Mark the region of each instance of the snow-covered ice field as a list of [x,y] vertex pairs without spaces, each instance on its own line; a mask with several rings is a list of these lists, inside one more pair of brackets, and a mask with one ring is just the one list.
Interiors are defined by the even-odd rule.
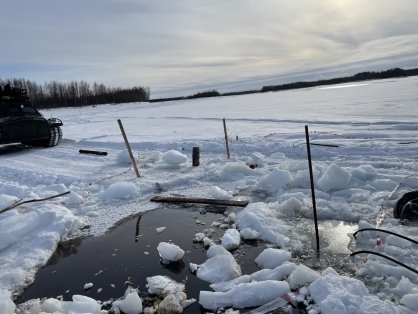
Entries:
[[[223,307],[243,308],[259,306],[274,300],[285,303],[280,297],[292,298],[307,305],[310,313],[359,313],[363,312],[396,313],[413,313],[418,311],[418,274],[375,255],[359,255],[352,259],[357,271],[354,277],[339,276],[336,270],[326,267],[317,272],[303,265],[290,262],[290,258],[312,250],[312,240],[293,222],[310,220],[313,216],[304,128],[308,124],[311,144],[335,145],[339,147],[312,145],[312,153],[318,217],[321,221],[330,219],[358,224],[358,228],[383,228],[418,240],[418,224],[393,218],[392,209],[397,199],[404,193],[418,188],[417,160],[418,136],[418,77],[412,77],[271,93],[156,103],[137,103],[79,108],[66,108],[43,111],[44,116],[62,118],[64,137],[60,146],[47,149],[0,146],[0,210],[21,199],[43,198],[70,190],[70,195],[43,202],[28,203],[0,214],[0,313],[14,313],[14,305],[10,298],[17,295],[34,280],[36,271],[46,263],[60,240],[90,234],[99,237],[120,220],[134,214],[151,210],[161,205],[148,201],[156,193],[224,199],[248,199],[251,203],[236,215],[231,215],[222,239],[213,239],[204,234],[196,236],[207,244],[212,244],[206,264],[198,265],[191,263],[190,268],[201,279],[212,283],[214,291],[202,291],[198,302],[211,312]],[[385,233],[364,232],[357,235],[356,250],[370,250],[390,256],[416,269],[418,264],[418,247],[414,244]],[[228,251],[237,248],[242,240],[255,238],[270,242],[273,246],[255,261],[261,270],[253,274],[243,274]],[[48,312],[99,313],[100,307],[94,300],[75,295],[73,303],[50,299],[47,304],[35,303],[31,313]],[[141,178],[135,178],[116,119],[121,119],[137,159]],[[113,305],[127,313],[140,313],[134,309],[141,301],[134,291],[127,291],[126,298]],[[161,243],[160,254],[167,262],[183,258],[181,243],[175,243],[178,247]],[[226,118],[232,159],[226,158],[222,118]],[[191,154],[193,146],[200,146],[201,162],[200,167],[192,167]],[[108,156],[79,154],[79,149],[108,151]],[[165,279],[156,277],[148,289],[163,283]],[[185,307],[186,299],[175,294]]]

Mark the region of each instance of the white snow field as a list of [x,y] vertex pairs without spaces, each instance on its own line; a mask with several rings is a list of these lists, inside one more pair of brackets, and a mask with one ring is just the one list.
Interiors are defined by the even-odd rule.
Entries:
[[[303,264],[293,263],[290,258],[303,252],[315,250],[311,239],[297,229],[296,221],[310,221],[313,216],[304,127],[309,126],[311,144],[335,145],[339,147],[311,145],[318,217],[353,223],[360,228],[379,227],[418,240],[418,224],[393,218],[392,209],[397,199],[404,193],[418,188],[418,109],[418,76],[353,84],[238,96],[155,103],[110,104],[83,108],[66,108],[43,111],[44,116],[62,118],[64,137],[62,143],[56,147],[47,149],[0,146],[0,210],[20,200],[43,198],[67,191],[71,194],[45,201],[23,204],[0,214],[0,313],[9,314],[18,311],[12,299],[34,280],[37,270],[47,262],[60,240],[89,234],[99,237],[120,220],[135,213],[148,211],[162,205],[148,201],[155,193],[251,201],[247,207],[228,217],[223,239],[211,239],[202,234],[198,238],[208,244],[216,244],[206,263],[199,265],[191,263],[190,270],[212,284],[214,291],[202,291],[198,302],[210,312],[229,307],[235,309],[262,306],[257,313],[263,313],[281,304],[304,302],[309,313],[418,313],[418,274],[379,256],[360,254],[351,260],[358,272],[351,277],[342,275],[329,264],[316,272]],[[388,234],[367,231],[358,234],[354,249],[373,251],[387,255],[413,268],[418,269],[418,245]],[[106,313],[94,299],[75,295],[72,303],[53,299],[34,301],[30,313]],[[244,275],[229,251],[240,245],[239,233],[242,239],[261,239],[272,244],[255,262],[261,271]],[[136,291],[131,289],[113,307],[126,313],[142,312],[142,303]],[[127,156],[117,119],[121,119],[137,160],[141,177],[137,178]],[[163,244],[159,248],[161,256],[168,260],[182,259],[182,242],[175,246]],[[163,299],[168,304],[181,310],[187,298],[180,290]],[[222,118],[226,118],[231,157],[227,160]],[[200,166],[192,167],[191,153],[194,146],[200,147]],[[79,149],[107,151],[107,156],[80,154]],[[350,239],[348,234],[344,245],[334,245],[343,252],[350,253],[346,246]],[[331,244],[320,249],[322,254],[333,249]]]

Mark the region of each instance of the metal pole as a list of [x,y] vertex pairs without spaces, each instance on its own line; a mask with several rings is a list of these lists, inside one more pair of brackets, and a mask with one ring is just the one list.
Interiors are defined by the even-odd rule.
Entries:
[[118,120],[117,120],[122,134],[131,160],[133,164],[134,169],[137,177],[141,177],[140,176],[135,160],[129,143],[125,132],[121,121],[119,118]]
[[223,118],[223,123],[225,138],[227,153],[227,158],[230,159],[230,153],[228,139],[226,124],[225,118]]
[[319,255],[320,250],[319,243],[319,235],[317,218],[316,205],[313,174],[312,165],[311,155],[309,137],[309,132],[308,127],[309,126],[305,125],[305,131],[307,148],[310,177],[311,192],[312,196],[312,201],[314,217],[316,240],[317,254]]

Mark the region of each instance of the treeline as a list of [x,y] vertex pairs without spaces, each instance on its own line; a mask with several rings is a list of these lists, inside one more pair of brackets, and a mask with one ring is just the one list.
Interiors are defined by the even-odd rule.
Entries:
[[103,84],[94,83],[90,84],[85,81],[73,81],[65,83],[54,81],[42,85],[32,81],[23,79],[0,79],[0,85],[10,84],[11,87],[26,89],[33,105],[39,109],[74,106],[75,107],[100,104],[113,103],[140,102],[149,100],[150,96],[150,91],[148,87],[116,88],[107,87]]
[[339,78],[334,78],[325,80],[309,81],[304,81],[275,85],[264,86],[258,90],[250,90],[233,92],[221,93],[215,90],[197,93],[193,95],[181,97],[161,98],[149,100],[152,102],[173,101],[197,98],[206,97],[227,96],[251,94],[258,93],[293,89],[302,88],[306,88],[324,85],[330,85],[337,84],[367,80],[382,79],[397,77],[405,77],[418,75],[418,68],[405,70],[397,68],[387,70],[378,72],[364,72],[358,73],[352,76]]
[[212,91],[207,91],[199,92],[195,94],[187,96],[183,96],[166,98],[162,98],[154,99],[150,100],[150,102],[156,102],[171,101],[175,101],[189,99],[201,98],[214,97],[221,96],[221,95],[218,91],[214,90],[210,90]]
[[330,85],[353,82],[366,80],[383,79],[397,77],[402,77],[413,76],[418,75],[418,68],[406,70],[399,68],[395,68],[384,71],[376,72],[364,72],[358,73],[352,76],[347,77],[335,78],[325,80],[311,81],[304,81],[278,85],[263,86],[260,92],[278,91],[283,90],[303,88],[313,87],[317,86],[326,85]]

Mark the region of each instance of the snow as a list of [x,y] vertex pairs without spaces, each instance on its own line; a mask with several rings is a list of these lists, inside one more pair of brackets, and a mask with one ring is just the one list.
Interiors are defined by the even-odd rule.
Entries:
[[161,296],[165,296],[169,294],[175,294],[181,292],[183,292],[185,288],[184,284],[178,283],[174,280],[169,277],[165,276],[157,275],[158,276],[148,277],[146,278],[148,291],[151,294],[159,295]]
[[254,240],[258,238],[259,237],[259,233],[256,231],[250,228],[242,228],[244,229],[240,230],[240,235],[242,239],[247,240]]
[[133,289],[131,288],[133,287],[128,287],[125,293],[125,294],[124,298],[116,301],[112,303],[112,309],[115,310],[117,309],[121,311],[126,314],[137,314],[141,313],[143,309],[142,302],[142,301],[138,294],[137,290]]
[[232,199],[233,197],[232,193],[231,193],[228,191],[226,191],[221,188],[217,186],[213,186],[208,191],[210,196],[215,199],[226,200]]
[[367,288],[361,281],[351,278],[345,276],[341,276],[331,271],[316,280],[309,286],[309,290],[312,297],[316,304],[320,306],[321,313],[325,314],[330,313],[396,313],[397,311],[395,306],[388,301],[381,301],[378,297],[370,295]]
[[9,314],[14,314],[15,312],[15,305],[12,301],[11,298],[11,294],[10,292],[6,290],[0,289],[0,313]]
[[178,151],[174,150],[171,150],[164,153],[161,158],[167,165],[180,165],[186,162],[187,160],[187,156]]
[[241,243],[241,239],[239,231],[235,229],[229,229],[227,230],[226,230],[221,240],[221,243],[223,247],[229,251],[233,250],[239,247],[240,243]]
[[289,251],[280,249],[270,248],[268,248],[259,254],[255,260],[256,264],[261,268],[273,269],[287,261],[291,258],[291,254]]
[[[418,227],[412,221],[401,224],[392,216],[392,209],[397,199],[404,193],[418,188],[416,110],[418,77],[365,82],[361,89],[354,85],[341,89],[314,88],[270,93],[155,103],[109,104],[92,107],[64,108],[42,111],[47,116],[54,116],[63,120],[64,140],[57,147],[46,149],[0,147],[0,211],[20,200],[40,199],[70,190],[69,195],[41,202],[28,203],[0,213],[0,313],[14,312],[11,300],[35,280],[36,271],[48,261],[60,241],[86,235],[100,236],[122,219],[161,206],[148,201],[154,193],[225,199],[249,199],[250,205],[211,225],[215,228],[237,229],[243,239],[266,241],[274,248],[297,254],[309,252],[311,239],[304,233],[303,222],[313,218],[304,128],[309,125],[311,143],[339,145],[339,147],[311,146],[318,216],[320,220],[330,219],[358,224],[358,228],[383,228],[418,240]],[[351,262],[357,271],[352,277],[341,276],[330,270],[322,272],[319,277],[311,270],[306,269],[303,260],[298,264],[285,261],[251,274],[243,274],[235,258],[220,244],[222,240],[205,233],[196,238],[208,246],[207,260],[192,268],[200,279],[223,286],[220,296],[208,292],[206,300],[212,308],[218,299],[227,306],[237,308],[268,301],[258,299],[264,292],[263,288],[252,288],[253,293],[244,300],[235,291],[243,284],[252,285],[268,281],[289,283],[293,289],[301,285],[307,286],[315,305],[304,299],[311,312],[373,312],[390,313],[416,311],[417,278],[415,274],[382,258],[370,255],[355,257]],[[417,265],[418,252],[412,244],[396,237],[380,233],[381,244],[376,246],[376,232],[361,232],[354,243],[357,250],[373,250],[393,257],[408,265]],[[96,311],[97,301],[75,297],[72,303],[50,300],[37,306],[58,306],[62,309]],[[142,177],[135,177],[116,118],[121,118]],[[225,116],[230,139],[231,158],[227,160],[222,120]],[[199,168],[188,163],[194,146],[200,147],[201,157]],[[107,156],[97,156],[77,153],[80,148],[107,151]],[[229,303],[223,301],[228,294],[237,298]],[[177,259],[180,251],[175,248],[173,256]],[[163,249],[163,256],[172,249]],[[182,305],[181,296],[174,296]]]
[[112,184],[104,191],[102,195],[102,199],[106,200],[119,199],[128,199],[132,198],[137,194],[138,190],[137,186],[133,183],[129,182],[118,182]]
[[306,285],[311,283],[320,277],[320,274],[317,272],[302,264],[300,265],[299,265],[297,269],[292,272],[288,278],[289,285],[292,290],[295,290]]
[[339,190],[347,188],[351,178],[351,173],[345,170],[337,165],[333,163],[326,169],[324,174],[320,178],[318,181],[319,188],[326,192],[333,190]]
[[416,294],[406,294],[401,298],[400,303],[406,305],[408,309],[412,310],[413,311],[418,311],[418,293],[414,293]]
[[157,249],[164,263],[175,262],[176,262],[182,259],[185,253],[180,247],[174,244],[165,242],[160,242],[158,246],[157,245]]
[[210,283],[214,283],[226,281],[239,277],[241,274],[241,270],[235,259],[230,252],[227,251],[223,246],[217,245],[213,245],[208,249],[207,254],[208,259],[202,264],[197,266],[197,270],[196,273],[197,277],[201,279]]
[[271,173],[264,177],[259,181],[258,186],[260,188],[285,188],[292,180],[292,176],[289,171],[285,170],[281,170],[277,168],[274,168]]
[[249,283],[244,283],[240,284],[226,292],[219,292],[201,291],[199,297],[199,302],[205,309],[215,310],[224,307],[231,307],[238,308],[253,307],[265,304],[281,296],[290,291],[290,288],[287,282],[283,281],[274,281],[266,280],[268,281]]

